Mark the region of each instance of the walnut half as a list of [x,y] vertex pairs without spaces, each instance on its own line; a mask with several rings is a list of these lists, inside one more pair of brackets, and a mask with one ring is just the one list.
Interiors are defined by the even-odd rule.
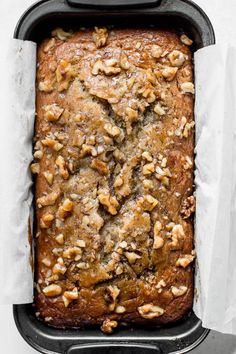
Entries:
[[164,314],[165,311],[160,307],[156,305],[150,304],[145,304],[145,305],[138,307],[138,311],[141,316],[146,319],[152,319],[158,317],[159,317]]

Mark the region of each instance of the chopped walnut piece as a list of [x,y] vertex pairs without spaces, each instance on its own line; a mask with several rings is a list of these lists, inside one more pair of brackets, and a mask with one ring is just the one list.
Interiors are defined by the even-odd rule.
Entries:
[[144,151],[142,154],[142,157],[148,161],[151,162],[153,159],[151,155],[148,151]]
[[163,280],[165,279],[161,279],[156,285],[155,287],[158,289],[160,289],[164,287],[166,287],[166,282]]
[[115,189],[116,188],[117,188],[123,185],[124,181],[121,176],[117,176],[115,180],[113,185]]
[[175,297],[178,297],[184,295],[187,291],[188,288],[185,286],[181,286],[177,287],[175,286],[171,286],[171,291]]
[[117,314],[121,314],[125,312],[126,310],[127,309],[123,306],[119,305],[117,305],[115,309],[115,311]]
[[95,27],[95,31],[94,31],[92,36],[93,38],[93,40],[97,48],[99,48],[106,45],[106,44],[108,37],[108,32],[106,28],[101,28]]
[[64,235],[62,234],[60,234],[56,236],[55,239],[58,244],[63,245],[64,243]]
[[183,137],[187,138],[189,134],[189,131],[194,127],[195,123],[193,120],[192,122],[188,123],[188,122],[186,123],[182,134],[183,136]]
[[98,196],[99,202],[103,205],[107,207],[109,213],[113,215],[116,215],[117,213],[117,209],[116,209],[119,205],[119,204],[115,196],[111,196],[110,193],[106,192],[107,193],[100,193]]
[[58,274],[56,275],[60,274],[64,275],[66,273],[67,269],[64,263],[63,259],[62,258],[62,263],[60,260],[60,264],[58,260],[57,263],[53,266],[52,270],[53,274]]
[[194,43],[193,42],[187,35],[183,34],[182,34],[180,37],[181,42],[186,45],[189,46],[190,46]]
[[59,119],[64,111],[64,109],[57,104],[53,104],[51,105],[47,105],[43,106],[44,114],[44,118],[49,121],[53,122],[59,120]]
[[162,247],[163,247],[164,243],[164,241],[162,237],[161,238],[159,234],[162,228],[162,224],[158,221],[157,221],[154,226],[154,238],[153,249],[158,249]]
[[59,168],[59,172],[60,174],[63,178],[64,179],[68,179],[69,177],[69,173],[66,167],[66,163],[64,159],[61,155],[59,155],[56,160],[56,164]]
[[56,37],[61,40],[64,41],[67,39],[72,37],[73,33],[72,31],[68,32],[65,31],[61,28],[56,28],[56,29],[52,31],[52,36],[55,37]]
[[157,103],[154,108],[154,112],[159,115],[161,116],[166,114],[166,113],[162,106],[158,103]]
[[38,163],[34,163],[32,164],[31,164],[30,168],[32,173],[35,174],[39,174],[40,172],[40,164]]
[[76,129],[73,136],[73,140],[72,145],[75,146],[80,147],[84,144],[85,140],[85,136],[83,132],[81,130],[77,129]]
[[35,151],[33,156],[35,157],[33,158],[40,160],[43,156],[43,152],[41,150],[37,150],[38,151]]
[[179,127],[176,129],[175,134],[177,136],[183,137],[181,136],[183,136],[183,132],[185,127],[187,123],[187,120],[185,116],[181,116],[183,117],[181,118]]
[[133,109],[129,107],[126,107],[125,112],[126,116],[125,117],[127,133],[130,134],[131,132],[131,126],[133,122],[137,121],[138,117],[138,111]]
[[165,311],[160,307],[156,305],[150,304],[145,304],[145,305],[138,307],[138,311],[141,316],[146,319],[152,319],[160,316],[163,315]]
[[101,330],[105,333],[112,333],[115,328],[117,327],[118,323],[118,322],[113,320],[107,319],[106,318],[103,322],[102,327],[101,325]]
[[144,179],[142,183],[143,183],[144,188],[148,190],[153,188],[154,186],[152,181],[148,179]]
[[63,147],[63,145],[56,140],[48,138],[46,139],[44,139],[41,141],[43,145],[52,149],[56,151],[58,151],[62,149]]
[[56,201],[59,197],[60,196],[60,192],[57,192],[55,191],[50,193],[45,196],[43,196],[37,199],[37,201],[36,201],[39,208],[43,206],[49,206],[54,205]]
[[55,42],[55,38],[52,38],[48,41],[47,42],[45,46],[44,45],[43,51],[46,53],[50,51],[55,45],[56,41]]
[[142,171],[143,175],[147,175],[151,174],[155,171],[155,167],[153,163],[148,163],[150,164],[145,164],[143,167]]
[[59,63],[56,70],[56,77],[58,85],[58,91],[61,92],[68,89],[71,81],[76,75],[76,71],[74,67],[72,67],[71,63],[70,63],[63,59],[62,58],[59,62]]
[[186,170],[191,169],[193,165],[193,162],[191,158],[187,155],[186,157],[185,155],[185,164],[184,162],[183,168]]
[[116,306],[116,302],[120,292],[120,289],[115,285],[109,285],[105,290],[105,300],[109,302],[109,310],[112,311],[114,310]]
[[107,175],[109,171],[107,164],[101,160],[97,159],[93,159],[90,166],[94,169],[98,171],[99,173],[103,175]]
[[85,262],[80,262],[76,264],[76,267],[80,269],[88,269],[89,268],[89,264]]
[[93,76],[94,75],[98,75],[100,72],[103,73],[108,76],[111,75],[116,75],[120,73],[121,72],[121,68],[117,67],[114,66],[116,62],[110,64],[113,64],[108,66],[109,62],[106,65],[106,62],[101,62],[103,61],[99,60],[98,61],[97,60],[93,66],[92,71]]
[[50,228],[52,224],[52,222],[54,219],[54,215],[50,214],[51,213],[47,213],[43,215],[42,216],[40,219],[40,227],[43,228]]
[[42,262],[45,266],[50,267],[51,265],[51,260],[48,258],[44,258],[43,260],[42,258]]
[[43,81],[40,81],[38,85],[38,87],[39,91],[43,92],[50,93],[53,91],[53,85],[51,81],[47,80]]
[[191,82],[185,82],[181,84],[180,87],[182,91],[182,93],[189,93],[193,94],[195,93],[194,84]]
[[152,45],[151,50],[151,55],[155,58],[160,58],[163,51],[162,50],[160,46],[158,45]]
[[78,247],[73,246],[75,247],[70,247],[63,251],[63,257],[69,259],[73,258],[73,259],[77,261],[81,259],[82,254],[82,250]]
[[152,196],[148,194],[149,195],[145,195],[139,202],[139,204],[141,204],[143,206],[144,210],[151,211],[155,208],[158,203],[158,200],[156,199]]
[[130,264],[134,264],[136,261],[136,260],[141,258],[142,257],[134,252],[126,252],[124,253]]
[[104,128],[109,135],[113,137],[115,137],[119,135],[120,135],[120,131],[119,127],[116,126],[111,124],[112,123],[106,123],[104,126]]
[[48,297],[52,297],[60,295],[62,293],[62,289],[59,285],[55,284],[50,284],[52,285],[49,285],[43,289],[43,293]]
[[173,50],[168,56],[169,59],[171,64],[172,64],[172,66],[178,67],[182,66],[185,60],[185,56],[182,52],[177,50]]
[[58,210],[58,214],[59,218],[63,220],[67,217],[69,216],[72,211],[74,206],[74,202],[72,201],[68,198],[67,197],[59,208]]
[[130,64],[126,55],[122,53],[120,60],[120,67],[125,70],[128,70],[130,68]]
[[184,200],[181,207],[180,213],[183,217],[183,219],[186,219],[190,217],[193,212],[194,214],[195,208],[195,203],[196,205],[195,198],[193,195]]
[[185,236],[185,235],[182,225],[178,224],[176,224],[173,228],[171,234],[172,239],[171,246],[176,247],[179,245],[179,240],[183,239]]
[[186,268],[192,261],[193,263],[194,257],[195,259],[194,255],[186,254],[188,255],[181,256],[176,262],[176,266],[182,266],[180,267]]
[[165,81],[172,81],[176,75],[176,74],[178,70],[178,68],[176,67],[168,67],[164,68],[161,72],[162,76],[167,80]]
[[53,174],[47,171],[46,171],[44,172],[43,173],[43,174],[45,178],[49,185],[52,185],[54,177]]
[[76,241],[76,245],[79,247],[83,248],[86,247],[86,242],[84,240],[80,239]]

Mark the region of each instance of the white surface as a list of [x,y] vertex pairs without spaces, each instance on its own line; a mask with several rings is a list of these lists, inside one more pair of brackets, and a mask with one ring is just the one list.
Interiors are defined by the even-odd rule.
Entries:
[[[219,0],[197,0],[196,2],[205,10],[213,23],[218,40],[223,42],[232,38],[236,39],[236,24],[235,20],[236,8],[236,0],[227,0],[223,1]],[[12,306],[1,306],[0,307],[0,327],[1,353],[6,354],[32,354],[36,352],[27,345],[17,332],[12,316]],[[1,53],[3,53],[5,49],[4,40],[12,36],[14,27],[20,16],[25,9],[35,1],[29,0],[0,0],[0,45]],[[196,349],[191,354],[236,354],[236,337],[216,333],[212,331],[206,340]],[[1,75],[1,70],[7,70],[1,64],[1,55],[0,58],[0,77]],[[5,119],[1,115],[1,119]]]

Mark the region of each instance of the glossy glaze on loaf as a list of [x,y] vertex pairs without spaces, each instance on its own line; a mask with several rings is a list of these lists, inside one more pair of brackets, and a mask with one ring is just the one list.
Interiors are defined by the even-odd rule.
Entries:
[[74,33],[67,33],[60,29],[54,31],[51,39],[44,40],[38,50],[37,87],[37,111],[35,131],[35,161],[31,168],[36,175],[36,217],[37,221],[36,248],[36,286],[35,299],[38,316],[51,325],[59,327],[80,327],[85,325],[100,324],[104,332],[110,333],[120,322],[164,324],[178,320],[191,309],[193,294],[193,227],[192,214],[194,210],[193,183],[193,159],[194,137],[193,108],[193,65],[189,39],[174,32],[154,29],[114,29],[96,28],[91,30],[84,29]]

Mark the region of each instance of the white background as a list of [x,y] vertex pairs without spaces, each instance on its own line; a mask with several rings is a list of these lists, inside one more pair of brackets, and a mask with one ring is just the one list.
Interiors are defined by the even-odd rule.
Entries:
[[[195,0],[206,12],[210,18],[215,29],[217,40],[218,42],[233,41],[236,45],[236,0]],[[37,353],[34,349],[30,348],[19,335],[13,321],[12,310],[12,306],[8,305],[0,305],[0,354],[32,354]],[[2,64],[1,55],[4,51],[6,47],[5,44],[7,39],[12,37],[15,25],[24,10],[34,2],[33,0],[0,0],[0,78],[1,76],[1,70],[8,70]],[[236,337],[217,333],[212,331],[205,341],[197,348],[190,353],[192,354],[236,354]],[[4,94],[4,88],[0,86],[0,94]],[[0,116],[0,120],[5,118]]]

